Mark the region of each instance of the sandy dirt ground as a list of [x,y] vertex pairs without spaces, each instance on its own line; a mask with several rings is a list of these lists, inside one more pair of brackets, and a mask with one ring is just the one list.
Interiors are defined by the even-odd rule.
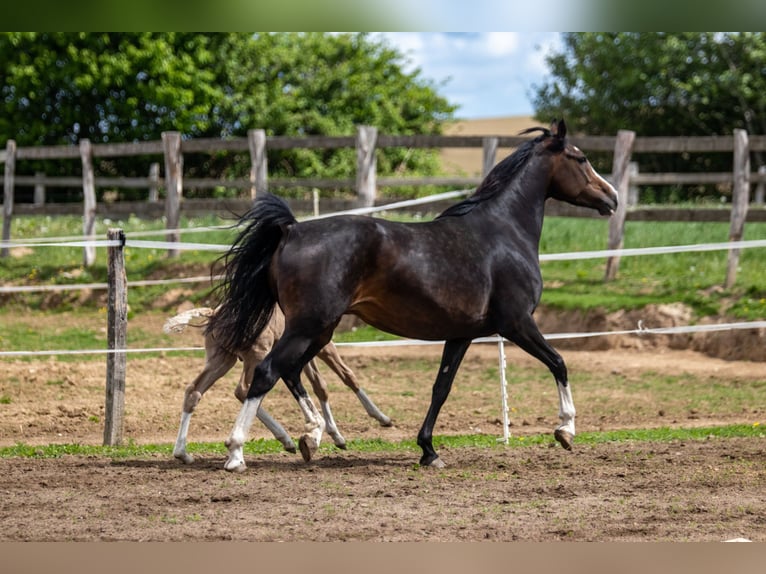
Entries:
[[[224,456],[200,456],[192,465],[183,465],[169,456],[151,455],[130,459],[76,456],[0,459],[0,541],[198,540],[301,541],[720,541],[738,538],[766,542],[766,440],[762,438],[710,439],[667,442],[625,442],[578,446],[570,453],[555,445],[483,448],[437,448],[448,467],[438,470],[418,467],[419,451],[368,452],[324,448],[310,464],[287,452],[246,457],[248,470],[238,475],[223,471]],[[766,411],[766,399],[738,412],[664,401],[641,390],[641,377],[648,372],[661,372],[683,385],[683,378],[735,385],[760,384],[766,377],[764,362],[716,360],[696,352],[659,348],[561,352],[570,368],[580,431],[669,426],[711,426],[736,423],[759,424]],[[0,391],[0,446],[61,443],[102,444],[105,367],[102,360],[66,362],[47,358],[40,361],[4,361]],[[440,351],[438,347],[345,348],[340,351],[372,399],[394,420],[394,427],[382,428],[364,413],[355,397],[325,370],[335,417],[346,438],[414,439],[425,413]],[[174,442],[184,389],[202,365],[202,358],[168,356],[128,360],[124,441],[137,444]],[[503,434],[496,345],[474,345],[467,355],[451,395],[438,420],[435,435]],[[551,432],[557,421],[557,395],[549,373],[533,359],[508,346],[510,432],[515,437]],[[231,393],[238,376],[237,367],[207,393],[192,419],[190,441],[224,441],[240,406]],[[302,433],[302,419],[287,391],[280,384],[264,404],[294,437]],[[613,378],[625,383],[604,393],[602,382]],[[251,436],[264,438],[270,435],[256,423]]]

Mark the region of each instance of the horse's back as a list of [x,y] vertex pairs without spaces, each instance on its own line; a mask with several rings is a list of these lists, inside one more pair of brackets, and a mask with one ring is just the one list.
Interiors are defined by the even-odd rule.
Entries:
[[415,223],[408,224],[357,216],[341,216],[301,223],[290,228],[274,260],[272,270],[278,298],[290,321],[315,322],[312,326],[326,328],[346,312],[354,313],[370,324],[386,331],[405,336],[437,339],[468,329],[482,331],[488,304],[488,293],[476,291],[476,285],[488,285],[490,270],[476,254],[478,247],[447,222]]

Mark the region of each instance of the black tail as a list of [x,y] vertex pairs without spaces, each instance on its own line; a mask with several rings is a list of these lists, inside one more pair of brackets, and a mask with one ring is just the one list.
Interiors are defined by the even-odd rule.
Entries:
[[220,297],[220,305],[206,327],[205,334],[211,333],[222,346],[231,351],[235,351],[250,348],[269,322],[277,300],[269,285],[269,269],[272,258],[287,227],[298,222],[283,199],[268,193],[257,198],[252,207],[241,219],[241,223],[247,222],[230,249],[221,259],[224,263],[224,280],[215,288]]

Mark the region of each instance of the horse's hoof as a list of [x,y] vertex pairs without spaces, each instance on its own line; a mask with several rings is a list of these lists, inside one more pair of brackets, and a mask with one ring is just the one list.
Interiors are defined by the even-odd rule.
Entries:
[[554,433],[555,438],[561,445],[565,450],[572,451],[572,442],[574,437],[572,433],[562,429],[556,429]]
[[318,447],[317,443],[310,435],[305,435],[300,438],[299,443],[299,448],[302,456],[305,462],[309,462],[312,458]]
[[430,464],[426,465],[428,468],[441,469],[445,468],[446,464],[439,458],[435,458]]
[[347,444],[344,442],[340,442],[342,443],[335,443],[335,446],[339,449],[343,450],[347,450]]
[[386,418],[382,420],[379,420],[380,426],[385,427],[392,427],[393,423],[391,419],[390,418]]
[[284,445],[284,450],[288,452],[288,453],[295,454],[297,451],[297,449],[294,443],[289,445]]
[[237,473],[241,473],[245,471],[246,469],[246,464],[243,462],[238,463],[240,464],[232,465],[228,464],[228,463],[224,465],[224,469],[229,472]]
[[187,465],[191,464],[194,462],[194,458],[190,455],[187,453],[182,453],[178,454],[174,454],[174,457],[181,462]]
[[421,458],[419,463],[421,467],[440,469],[446,468],[446,464],[436,455],[433,459],[429,459],[425,457]]

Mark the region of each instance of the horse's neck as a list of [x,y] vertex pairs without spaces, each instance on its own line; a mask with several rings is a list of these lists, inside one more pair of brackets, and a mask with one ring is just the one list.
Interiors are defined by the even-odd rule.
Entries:
[[522,171],[516,179],[502,195],[502,201],[510,222],[517,226],[522,227],[537,246],[542,232],[545,202],[548,183],[546,174],[537,171],[534,167],[530,166]]

